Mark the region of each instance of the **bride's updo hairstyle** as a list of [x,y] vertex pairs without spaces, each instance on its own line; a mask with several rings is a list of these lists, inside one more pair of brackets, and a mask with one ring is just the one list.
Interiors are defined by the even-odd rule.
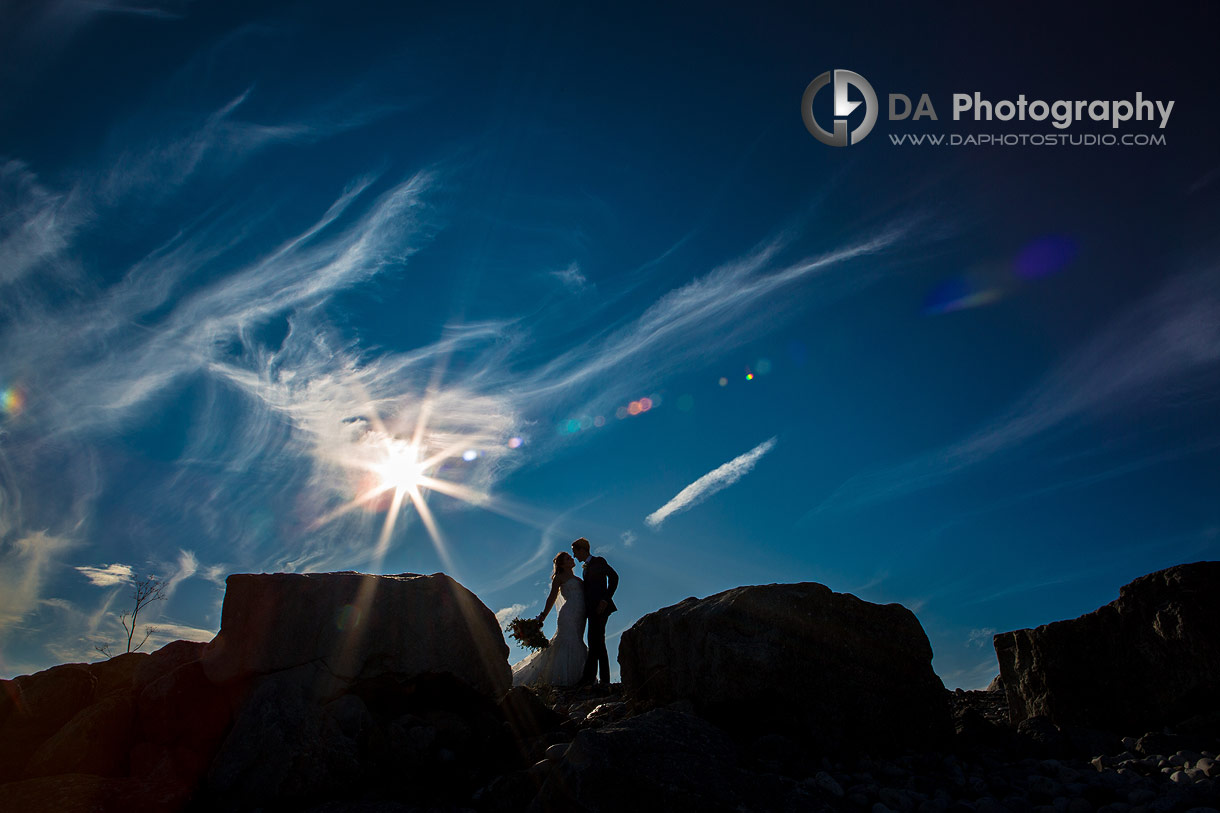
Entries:
[[569,571],[574,570],[575,561],[571,555],[562,551],[553,558],[553,578],[561,572],[565,570]]

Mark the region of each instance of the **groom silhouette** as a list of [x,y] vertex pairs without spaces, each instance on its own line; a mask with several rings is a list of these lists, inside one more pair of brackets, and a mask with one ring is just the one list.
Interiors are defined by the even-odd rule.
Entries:
[[602,557],[590,556],[590,542],[582,536],[571,544],[574,557],[583,563],[585,600],[588,617],[588,657],[579,686],[592,685],[596,679],[599,666],[601,673],[601,688],[608,688],[610,681],[609,659],[605,641],[605,632],[609,615],[617,609],[612,599],[619,580],[617,572]]

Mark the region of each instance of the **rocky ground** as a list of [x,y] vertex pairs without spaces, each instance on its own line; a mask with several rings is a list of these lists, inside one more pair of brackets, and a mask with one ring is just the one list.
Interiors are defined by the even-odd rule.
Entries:
[[[844,810],[877,813],[1203,813],[1220,810],[1220,769],[1216,765],[1216,749],[1180,736],[1158,732],[1119,741],[1094,733],[1063,732],[1049,724],[1008,727],[1004,692],[953,692],[950,698],[958,731],[950,750],[889,756],[815,757],[804,752],[799,742],[781,736],[763,736],[751,742],[720,741],[701,756],[673,775],[632,769],[629,755],[595,743],[621,738],[647,750],[648,728],[673,729],[672,749],[681,755],[688,750],[680,736],[689,732],[672,717],[687,717],[687,709],[664,709],[669,719],[643,723],[660,712],[636,716],[640,710],[624,700],[617,684],[608,694],[548,688],[536,692],[538,699],[564,719],[563,724],[536,742],[530,755],[537,762],[518,777],[516,798],[504,792],[513,781],[502,779],[472,799],[474,810],[615,810],[617,798],[658,801],[634,809],[768,811]],[[617,787],[609,797],[599,799],[588,773],[617,775]],[[573,768],[566,763],[575,751],[598,754],[611,764]],[[704,723],[691,715],[689,723],[696,736],[705,736]],[[1090,740],[1106,748],[1087,758]],[[708,786],[718,788],[711,797],[701,791]]]

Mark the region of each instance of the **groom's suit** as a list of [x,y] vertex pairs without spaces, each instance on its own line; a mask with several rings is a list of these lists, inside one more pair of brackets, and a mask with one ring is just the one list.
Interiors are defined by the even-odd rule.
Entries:
[[[619,580],[617,572],[601,557],[590,556],[583,564],[585,599],[588,616],[588,657],[581,683],[594,683],[600,665],[602,685],[608,685],[610,681],[609,659],[605,641],[605,632],[609,615],[617,609],[612,599]],[[607,604],[602,613],[598,612],[599,603],[604,600]]]

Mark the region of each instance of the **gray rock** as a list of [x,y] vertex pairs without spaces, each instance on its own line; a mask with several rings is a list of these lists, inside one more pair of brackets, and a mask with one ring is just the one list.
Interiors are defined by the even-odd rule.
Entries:
[[1187,750],[1179,750],[1168,759],[1171,764],[1187,767],[1194,767],[1198,760],[1202,759],[1202,755],[1196,752]]
[[879,789],[877,794],[881,804],[893,811],[900,813],[907,813],[913,809],[914,805],[912,799],[903,791],[887,787],[883,787]]
[[1127,798],[1128,803],[1133,806],[1143,805],[1157,798],[1157,793],[1153,790],[1146,788],[1138,788],[1129,792]]
[[740,587],[701,600],[693,598],[646,615],[623,634],[618,648],[624,688],[631,699],[658,706],[688,699],[699,714],[732,730],[756,733],[784,733],[798,738],[813,752],[847,748],[875,752],[908,748],[934,749],[947,742],[953,732],[946,691],[931,667],[931,647],[916,617],[900,604],[876,605],[813,583]]
[[619,811],[639,809],[643,799],[651,809],[673,811],[734,811],[743,796],[743,782],[738,771],[735,747],[724,732],[701,719],[665,709],[657,710],[597,729],[583,729],[575,738],[565,756],[548,775],[530,811]]
[[545,753],[545,758],[553,762],[558,762],[565,756],[570,747],[570,743],[556,743],[546,748]]
[[1118,600],[1077,619],[996,635],[994,641],[1012,722],[1043,714],[1058,725],[1092,727],[1116,732],[1150,730],[1190,718],[1220,692],[1220,641],[1214,619],[1220,616],[1220,562],[1202,562],[1166,569],[1140,578],[1121,588]]
[[1082,796],[1075,796],[1070,799],[1068,813],[1094,813],[1094,806],[1088,799]]
[[627,715],[628,707],[625,702],[617,701],[599,703],[585,715],[583,723],[590,726],[597,727],[623,719]]
[[[493,613],[475,595],[445,574],[381,576],[352,573],[316,574],[236,574],[228,577],[220,632],[203,652],[202,665],[212,683],[304,668],[295,679],[314,696],[334,695],[348,683],[392,673],[409,678],[425,674],[449,673],[494,700],[499,698],[510,688],[511,672],[507,659],[509,651]],[[328,675],[338,683],[326,684]]]
[[1031,796],[1048,801],[1064,794],[1064,786],[1053,778],[1036,774],[1028,777],[1026,781],[1026,786]]
[[812,782],[817,789],[824,792],[835,798],[842,799],[845,794],[843,789],[839,783],[835,778],[825,771],[820,771],[812,778]]

